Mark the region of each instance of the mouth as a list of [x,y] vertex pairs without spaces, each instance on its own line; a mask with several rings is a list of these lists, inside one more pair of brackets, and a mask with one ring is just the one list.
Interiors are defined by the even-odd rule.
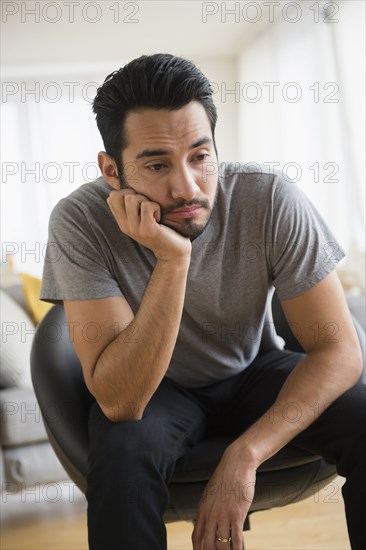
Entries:
[[185,207],[176,209],[171,211],[168,216],[173,216],[173,217],[181,219],[188,218],[193,218],[198,217],[202,210],[202,207],[198,205],[194,205],[194,206]]

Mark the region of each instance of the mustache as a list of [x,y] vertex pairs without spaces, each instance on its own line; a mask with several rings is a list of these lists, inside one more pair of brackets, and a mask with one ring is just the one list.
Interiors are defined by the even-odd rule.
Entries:
[[208,209],[210,208],[210,205],[208,199],[194,199],[190,201],[187,201],[183,199],[177,201],[173,204],[165,207],[161,207],[161,212],[162,216],[164,216],[177,209],[180,209],[185,207],[198,206]]

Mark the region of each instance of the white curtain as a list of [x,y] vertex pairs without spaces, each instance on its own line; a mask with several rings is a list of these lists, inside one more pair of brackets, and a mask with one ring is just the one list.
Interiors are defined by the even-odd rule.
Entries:
[[346,290],[354,287],[365,290],[365,187],[364,160],[365,156],[364,115],[365,101],[364,78],[364,16],[365,6],[363,2],[328,2],[328,13],[320,9],[324,3],[302,2],[300,19],[290,24],[289,19],[296,19],[296,11],[288,11],[285,18],[279,18],[249,47],[241,52],[239,63],[239,77],[241,85],[241,98],[239,110],[239,124],[240,156],[248,162],[264,163],[283,171],[284,175],[295,180],[317,207],[348,254],[338,268]]
[[102,75],[53,75],[35,79],[7,77],[3,82],[2,125],[5,130],[2,142],[2,221],[2,264],[10,256],[16,272],[26,272],[41,277],[44,259],[49,215],[57,201],[68,194],[82,183],[97,178],[99,171],[96,161],[96,152],[104,149],[91,110],[91,101],[95,94],[97,84],[104,80]]

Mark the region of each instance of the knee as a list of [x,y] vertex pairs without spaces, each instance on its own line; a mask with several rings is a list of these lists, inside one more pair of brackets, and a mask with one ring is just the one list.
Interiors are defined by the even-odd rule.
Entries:
[[143,420],[133,421],[113,422],[103,419],[99,426],[94,425],[88,461],[89,465],[87,480],[87,497],[89,504],[98,505],[106,501],[112,501],[120,505],[122,501],[130,503],[137,502],[150,487],[156,487],[158,491],[166,492],[166,482],[173,471],[175,462],[161,432],[165,430],[161,422],[160,429]]
[[133,420],[114,422],[99,414],[94,417],[94,422],[90,429],[91,439],[90,443],[89,466],[94,467],[100,466],[108,471],[121,470],[125,472],[141,471],[146,467],[156,466],[160,470],[165,467],[173,460],[172,447],[172,442],[169,436],[169,430],[163,418],[144,417],[140,420]]

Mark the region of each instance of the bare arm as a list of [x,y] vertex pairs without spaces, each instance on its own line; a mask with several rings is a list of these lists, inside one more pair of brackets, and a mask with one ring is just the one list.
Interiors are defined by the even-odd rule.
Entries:
[[[234,550],[241,548],[243,522],[248,512],[254,494],[256,471],[260,464],[272,456],[308,426],[338,397],[357,382],[362,372],[362,358],[358,338],[337,275],[333,273],[310,290],[298,297],[284,301],[282,304],[287,320],[298,328],[297,338],[307,354],[291,373],[284,384],[273,407],[261,417],[227,448],[219,464],[210,480],[210,486],[216,487],[218,496],[206,497],[201,502],[198,516],[192,537],[194,550],[201,550],[202,542],[208,547],[214,547],[217,531],[226,537],[231,530]],[[221,500],[221,489],[238,487],[236,495],[228,502]],[[329,323],[336,329],[330,339]],[[298,421],[292,421],[294,415]]]
[[[264,461],[275,453],[309,425],[336,399],[356,383],[362,373],[362,355],[358,339],[338,277],[334,272],[303,295],[281,302],[288,322],[298,328],[297,338],[307,354],[292,372],[284,384],[272,409],[246,431],[236,443],[247,449],[259,466]],[[300,413],[297,422],[289,421],[285,413],[292,402]]]
[[[169,228],[157,223],[160,213],[159,205],[130,190],[112,192],[108,203],[122,231],[153,251],[158,259],[135,318],[126,300],[121,297],[87,301],[64,301],[67,320],[73,328],[74,347],[82,365],[86,384],[108,418],[114,421],[130,419],[140,419],[147,404],[167,371],[177,338],[182,314],[191,247],[190,241]],[[98,328],[99,337],[93,342],[91,337],[86,338],[85,326],[92,327],[94,322]]]

